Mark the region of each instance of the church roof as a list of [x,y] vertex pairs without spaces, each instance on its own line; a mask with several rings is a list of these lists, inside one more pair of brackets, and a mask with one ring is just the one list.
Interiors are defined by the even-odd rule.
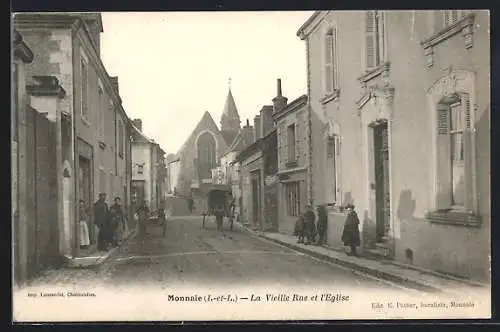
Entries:
[[239,152],[246,148],[248,146],[253,143],[254,139],[254,135],[253,128],[252,126],[249,126],[242,128],[238,134],[234,139],[230,145],[225,153],[226,154],[232,152]]
[[221,133],[224,139],[229,146],[234,140],[237,137],[238,133],[239,132],[231,131],[221,131]]
[[231,90],[232,89],[229,89],[222,115],[222,117],[227,117],[231,119],[239,119],[239,115],[237,109]]
[[221,133],[218,128],[210,113],[206,110],[202,117],[193,130],[188,138],[182,146],[177,152],[177,156],[186,148],[189,143],[195,136],[198,133],[205,129],[209,130],[215,134],[217,135],[221,135]]

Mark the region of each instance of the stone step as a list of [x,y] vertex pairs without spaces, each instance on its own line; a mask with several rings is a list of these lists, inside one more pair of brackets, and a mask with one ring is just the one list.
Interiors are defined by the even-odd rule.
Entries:
[[369,257],[372,257],[378,259],[388,259],[389,257],[389,253],[391,253],[387,250],[385,250],[377,248],[372,248],[374,249],[369,249],[364,252],[367,252]]

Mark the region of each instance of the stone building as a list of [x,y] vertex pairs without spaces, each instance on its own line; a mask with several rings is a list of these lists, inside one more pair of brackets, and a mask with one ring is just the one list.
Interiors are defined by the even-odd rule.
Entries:
[[278,162],[277,153],[278,149],[277,134],[273,118],[274,109],[279,109],[286,104],[286,98],[281,95],[281,81],[278,79],[278,96],[273,99],[274,106],[268,105],[263,106],[259,114],[254,117],[254,142],[237,154],[232,164],[236,166],[239,173],[239,180],[241,200],[239,200],[240,222],[249,225],[253,228],[265,231],[278,231],[278,191],[277,180]]
[[88,220],[91,237],[91,249],[81,251],[79,244],[79,235],[76,231],[76,223],[79,219],[79,209],[75,208],[81,199],[90,209],[100,191],[108,194],[108,204],[114,196],[120,196],[129,216],[129,229],[133,230],[134,222],[130,212],[131,154],[130,145],[131,123],[122,107],[117,78],[109,76],[100,58],[100,34],[103,30],[100,13],[19,13],[14,16],[14,26],[24,35],[26,40],[32,47],[35,58],[25,69],[30,76],[54,76],[67,92],[59,103],[58,115],[56,121],[60,121],[60,138],[58,138],[60,155],[58,180],[60,197],[57,216],[60,223],[61,235],[61,254],[69,258],[90,254],[95,249],[96,229],[93,222],[92,209]]
[[303,95],[290,103],[286,105],[286,98],[284,107],[276,109],[273,116],[277,128],[278,146],[278,151],[277,155],[278,161],[279,195],[279,199],[281,203],[278,210],[279,228],[280,231],[292,235],[295,223],[299,216],[305,209],[305,207],[308,203],[307,194],[309,150],[308,147],[308,128],[307,105],[307,96]]
[[212,169],[216,168],[222,155],[227,151],[228,147],[239,133],[240,129],[240,121],[238,112],[230,89],[227,98],[221,119],[221,129],[219,130],[212,117],[208,111],[204,113],[201,119],[179,151],[176,156],[179,160],[179,171],[176,188],[181,196],[194,198],[194,213],[201,213],[205,209],[206,197],[205,199],[204,189],[207,185],[212,184]]
[[308,197],[311,202],[330,204],[328,240],[331,245],[342,246],[340,239],[344,217],[339,208],[347,203],[354,204],[361,220],[362,244],[364,252],[460,276],[485,279],[489,277],[490,233],[490,98],[489,15],[487,11],[443,10],[423,11],[316,11],[298,31],[298,36],[306,42],[307,57],[311,160]]
[[142,120],[138,119],[133,119],[132,150],[132,201],[135,203],[145,201],[150,210],[153,211],[163,207],[166,196],[165,180],[166,176],[165,151],[161,148],[159,144],[145,135],[142,130]]

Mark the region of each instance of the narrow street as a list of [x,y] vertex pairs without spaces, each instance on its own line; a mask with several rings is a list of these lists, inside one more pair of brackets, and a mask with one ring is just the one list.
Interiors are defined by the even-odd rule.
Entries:
[[205,229],[202,228],[200,217],[180,217],[169,220],[167,234],[164,238],[161,227],[150,227],[146,236],[139,235],[125,243],[100,269],[69,269],[53,271],[52,275],[58,280],[50,279],[50,274],[36,279],[35,284],[49,283],[54,284],[93,285],[102,284],[108,288],[132,286],[151,286],[164,289],[177,285],[229,285],[233,286],[246,285],[263,285],[271,283],[286,287],[327,285],[334,287],[361,289],[392,289],[396,287],[385,282],[335,265],[317,260],[306,255],[267,241],[248,233],[235,225],[234,230],[228,230],[226,222],[224,231],[216,232],[214,220],[206,221]]

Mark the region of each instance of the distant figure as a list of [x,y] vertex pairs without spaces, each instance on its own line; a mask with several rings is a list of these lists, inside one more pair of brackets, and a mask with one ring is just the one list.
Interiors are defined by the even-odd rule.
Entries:
[[147,226],[149,218],[149,209],[144,200],[140,203],[139,209],[138,207],[137,212],[139,221],[140,233],[142,235],[147,235]]
[[192,214],[194,209],[194,202],[192,198],[188,198],[188,207],[190,214]]
[[88,218],[89,216],[87,207],[84,200],[80,200],[79,211],[79,227],[80,233],[79,231],[80,239],[80,247],[83,249],[87,248],[90,244],[90,240],[88,224]]
[[298,217],[298,218],[295,224],[294,231],[293,235],[298,237],[297,243],[304,243],[304,218],[302,214]]
[[121,204],[121,197],[115,197],[114,204],[110,207],[111,219],[111,229],[113,236],[112,241],[113,245],[117,245],[123,241],[126,231],[126,225],[125,214],[123,208]]
[[214,213],[216,218],[216,222],[217,230],[218,232],[222,227],[223,221],[224,215],[225,217],[226,212],[223,206],[221,205],[220,205],[215,208]]
[[315,222],[315,215],[312,209],[312,205],[307,205],[304,214],[304,233],[306,240],[304,244],[307,245],[314,241],[316,231]]
[[350,246],[351,250],[350,255],[357,256],[356,248],[360,245],[359,220],[357,214],[354,210],[354,205],[350,204],[346,205],[347,215],[341,239],[346,246]]
[[106,193],[100,193],[97,200],[94,205],[94,215],[96,223],[99,229],[98,238],[98,249],[101,250],[106,251],[109,249],[110,241],[110,217],[109,210],[108,206],[106,202]]
[[326,207],[325,205],[318,205],[317,208],[318,221],[317,222],[317,229],[319,238],[318,240],[318,244],[321,245],[326,243],[327,226],[328,222],[328,216],[327,212]]

